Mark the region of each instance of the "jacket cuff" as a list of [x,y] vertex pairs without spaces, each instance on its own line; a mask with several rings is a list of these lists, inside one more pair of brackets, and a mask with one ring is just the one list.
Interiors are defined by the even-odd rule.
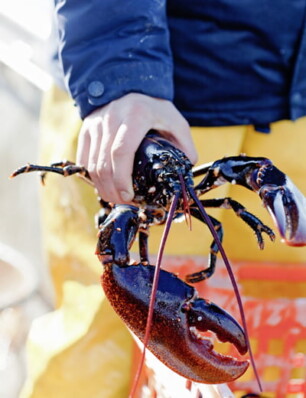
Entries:
[[132,63],[122,64],[94,71],[84,84],[83,91],[73,97],[79,109],[82,120],[94,110],[104,105],[129,93],[134,92],[141,93],[153,97],[160,98],[173,101],[173,73],[172,66],[157,62],[141,63],[143,62],[134,62]]

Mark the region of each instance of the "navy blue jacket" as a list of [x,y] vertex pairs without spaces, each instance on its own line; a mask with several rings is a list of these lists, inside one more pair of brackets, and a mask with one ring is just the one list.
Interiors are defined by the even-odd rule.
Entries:
[[60,39],[59,51],[66,82],[83,118],[96,108],[130,92],[138,92],[173,101],[191,125],[206,126],[245,124],[265,125],[271,122],[284,119],[296,119],[306,114],[306,0],[189,0],[68,0],[55,0]]

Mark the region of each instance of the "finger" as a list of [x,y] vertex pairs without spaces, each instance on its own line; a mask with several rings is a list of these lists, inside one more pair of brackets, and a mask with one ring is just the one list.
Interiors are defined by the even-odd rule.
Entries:
[[112,152],[111,154],[112,158],[113,178],[116,191],[122,202],[126,203],[132,201],[134,194],[132,182],[132,176],[135,153],[144,137],[149,129],[149,125],[146,123],[137,121],[134,116],[132,121],[128,119],[123,123],[121,125],[117,133],[112,146]]
[[97,169],[100,147],[101,144],[103,131],[102,130],[102,121],[97,125],[92,126],[90,136],[90,146],[88,158],[88,164],[87,168],[89,172],[91,178],[94,184],[100,195],[101,195],[99,187],[99,175]]
[[90,146],[88,158],[88,166],[90,173],[97,175],[97,166],[100,148],[100,143],[101,145],[103,131],[102,130],[102,122],[96,124],[91,127],[90,136]]
[[78,137],[77,149],[76,156],[76,164],[86,167],[88,170],[88,161],[90,146],[90,137],[89,132],[86,126],[83,124]]
[[111,201],[115,203],[120,203],[120,199],[115,188],[113,174],[113,168],[111,156],[111,148],[120,125],[120,121],[117,117],[113,118],[108,114],[103,121],[103,131],[102,138],[100,143],[99,152],[98,156],[96,170],[97,168],[97,177],[96,186],[101,196],[107,201]]

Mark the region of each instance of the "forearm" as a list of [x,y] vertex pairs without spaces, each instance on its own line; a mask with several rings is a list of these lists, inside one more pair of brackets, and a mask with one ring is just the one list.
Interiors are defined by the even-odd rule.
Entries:
[[70,92],[80,109],[82,119],[95,109],[104,105],[131,92],[137,92],[164,99],[172,100],[173,94],[172,69],[172,62],[167,25],[165,1],[149,0],[94,0],[88,3],[81,0],[55,0],[60,40],[60,56],[64,71],[66,84]]

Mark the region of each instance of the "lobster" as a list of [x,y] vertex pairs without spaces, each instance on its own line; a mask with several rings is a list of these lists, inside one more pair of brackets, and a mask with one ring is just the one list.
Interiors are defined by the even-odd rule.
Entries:
[[[214,349],[213,343],[201,333],[210,330],[222,342],[231,342],[243,356],[250,348],[244,322],[242,327],[229,313],[210,301],[199,297],[195,288],[191,285],[212,276],[215,269],[217,255],[220,251],[226,264],[228,263],[221,244],[223,233],[221,222],[206,213],[205,208],[220,207],[231,209],[254,231],[260,249],[264,247],[263,232],[273,241],[275,237],[274,232],[236,201],[230,198],[216,199],[198,199],[201,195],[227,182],[241,185],[257,193],[270,213],[283,240],[289,245],[297,246],[306,245],[305,198],[287,176],[273,165],[269,159],[261,157],[248,157],[244,155],[228,157],[194,168],[185,154],[156,132],[151,130],[143,140],[135,155],[133,175],[134,198],[132,204],[111,204],[100,198],[101,209],[96,220],[99,229],[96,253],[103,266],[102,285],[108,299],[115,310],[135,335],[168,367],[188,379],[202,383],[221,383],[233,381],[241,376],[249,366],[249,361],[218,354]],[[203,270],[187,275],[185,281],[160,267],[164,244],[172,220],[189,216],[197,218],[207,224],[213,235],[209,256],[208,265]],[[43,180],[46,172],[54,172],[66,176],[77,174],[91,184],[90,175],[86,169],[71,162],[61,162],[47,166],[27,165],[15,171],[11,177],[27,172],[41,171]],[[148,238],[150,226],[166,224],[156,267],[150,264],[148,252]],[[139,264],[131,261],[129,251],[137,235],[139,240]],[[193,177],[204,175],[200,183],[194,186]]]

